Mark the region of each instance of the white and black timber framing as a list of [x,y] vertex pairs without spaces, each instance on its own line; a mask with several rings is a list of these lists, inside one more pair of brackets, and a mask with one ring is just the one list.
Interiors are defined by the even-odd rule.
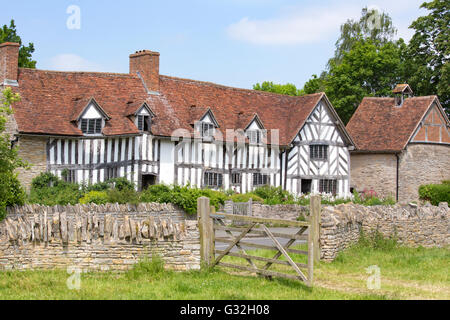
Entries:
[[[294,141],[288,153],[288,158],[284,159],[287,169],[285,189],[295,194],[300,194],[305,192],[301,188],[301,181],[307,179],[312,181],[312,191],[319,192],[319,183],[321,179],[333,180],[337,180],[337,194],[343,196],[347,196],[349,192],[350,180],[350,156],[348,148],[348,142],[344,142],[344,136],[338,127],[338,123],[326,103],[320,103],[309,118],[304,126]],[[324,145],[328,146],[328,156],[326,160],[315,160],[310,157],[310,145]]]
[[83,184],[93,184],[113,178],[124,177],[133,182],[137,187],[141,185],[142,174],[152,174],[159,178],[160,141],[147,133],[139,136],[118,137],[110,138],[105,137],[79,138],[49,138],[47,145],[47,170],[61,177],[64,171],[71,176],[71,182]]
[[[281,187],[295,194],[301,194],[302,180],[311,180],[311,191],[318,192],[320,179],[337,180],[337,196],[348,196],[350,183],[350,157],[348,148],[352,145],[351,140],[342,129],[343,125],[326,99],[322,99],[315,108],[302,128],[289,146],[238,144],[227,144],[219,141],[209,142],[197,140],[172,141],[171,137],[162,137],[145,134],[135,136],[113,137],[86,137],[78,138],[56,137],[47,139],[47,169],[62,178],[63,172],[68,173],[72,182],[88,184],[92,184],[117,177],[124,177],[133,182],[139,189],[142,185],[142,176],[147,174],[156,176],[156,183],[187,185],[204,187],[204,172],[213,172],[222,174],[222,189],[231,189],[241,193],[252,191],[257,186],[253,185],[253,174],[260,173],[268,176],[268,183],[273,186]],[[310,145],[322,145],[328,145],[328,156],[326,160],[313,160],[310,156]],[[237,183],[232,183],[232,174],[239,176]]]

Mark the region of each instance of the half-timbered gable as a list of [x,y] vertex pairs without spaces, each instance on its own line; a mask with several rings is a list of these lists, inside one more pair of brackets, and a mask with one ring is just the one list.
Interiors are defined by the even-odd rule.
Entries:
[[[230,189],[244,193],[264,185],[283,187],[297,194],[308,189],[301,187],[305,180],[311,179],[311,191],[328,190],[341,196],[347,195],[348,167],[347,149],[353,144],[324,93],[294,97],[252,90],[227,87],[207,82],[164,76],[159,74],[159,54],[151,51],[141,51],[130,55],[130,74],[83,72],[60,72],[25,69],[19,68],[15,90],[20,93],[22,100],[14,105],[19,144],[33,144],[40,150],[33,150],[30,156],[25,149],[21,151],[24,159],[33,159],[34,154],[42,152],[45,156],[44,164],[40,159],[39,169],[31,173],[21,173],[27,183],[44,168],[71,182],[90,184],[124,176],[141,188],[157,183],[188,185],[218,189]],[[322,158],[311,158],[311,152]]]
[[303,127],[293,141],[293,146],[288,153],[286,183],[286,189],[294,193],[305,193],[315,192],[328,193],[348,196],[350,176],[350,157],[348,149],[352,143],[350,138],[343,129],[343,124],[337,116],[327,100],[324,98],[315,108]]

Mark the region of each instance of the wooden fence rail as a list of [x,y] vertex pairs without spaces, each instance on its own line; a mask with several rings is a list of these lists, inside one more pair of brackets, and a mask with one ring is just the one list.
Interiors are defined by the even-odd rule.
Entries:
[[[215,214],[215,208],[210,206],[210,199],[203,197],[198,199],[198,215],[200,235],[202,265],[209,268],[219,266],[252,272],[265,277],[281,277],[304,281],[307,285],[312,286],[314,277],[313,276],[314,262],[320,260],[319,241],[319,229],[321,206],[321,196],[312,196],[309,221],[297,221],[278,219],[271,219],[242,215],[219,213]],[[243,247],[271,250],[277,251],[272,259],[248,254]],[[266,225],[279,224],[299,229],[295,234],[271,231]],[[278,265],[290,266],[295,272],[294,274],[268,270],[273,264]],[[226,256],[245,259],[249,266],[240,265],[221,261]],[[307,264],[295,262],[290,254],[307,255]],[[308,247],[307,251],[290,248],[297,241],[305,241]],[[271,245],[256,243],[249,236],[265,238],[270,240]],[[216,241],[227,245],[225,250],[215,250]],[[215,231],[223,231],[230,237],[215,237]],[[225,221],[231,221],[241,227],[227,226]],[[258,267],[253,261],[265,262],[264,268]],[[278,238],[290,240],[282,246]],[[279,260],[282,256],[285,260]]]

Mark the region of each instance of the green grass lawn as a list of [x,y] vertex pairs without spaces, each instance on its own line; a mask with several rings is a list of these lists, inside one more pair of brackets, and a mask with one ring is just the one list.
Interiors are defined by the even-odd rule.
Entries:
[[[341,254],[334,263],[319,263],[315,268],[315,284],[312,289],[297,281],[281,279],[266,280],[253,275],[222,268],[217,268],[212,271],[179,272],[165,271],[160,261],[142,262],[127,273],[90,273],[81,275],[81,290],[68,290],[66,283],[69,276],[65,271],[21,271],[0,272],[0,299],[189,299],[218,299],[222,300],[249,299],[265,300],[304,299],[450,299],[450,284],[449,273],[450,249],[431,249],[398,247],[386,241],[374,243],[361,243]],[[376,264],[381,270],[381,289],[376,291],[369,290],[366,285],[368,276],[365,269]],[[256,250],[250,253],[270,257],[274,252]],[[292,272],[288,267],[278,265],[272,270]],[[294,256],[294,261],[303,262],[304,256]],[[228,261],[238,262],[240,258],[226,257]],[[246,260],[241,260],[244,265]]]

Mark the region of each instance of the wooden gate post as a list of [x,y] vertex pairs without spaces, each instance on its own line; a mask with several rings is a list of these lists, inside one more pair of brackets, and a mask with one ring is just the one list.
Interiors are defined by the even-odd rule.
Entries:
[[200,247],[201,265],[207,267],[211,267],[213,264],[215,259],[214,246],[214,233],[213,220],[210,216],[210,199],[206,197],[199,197],[197,203],[197,207],[198,219],[200,238]]
[[310,200],[311,228],[313,231],[314,254],[314,261],[319,263],[320,259],[320,232],[321,210],[321,200],[322,200],[320,195],[315,195],[317,196],[312,196]]

